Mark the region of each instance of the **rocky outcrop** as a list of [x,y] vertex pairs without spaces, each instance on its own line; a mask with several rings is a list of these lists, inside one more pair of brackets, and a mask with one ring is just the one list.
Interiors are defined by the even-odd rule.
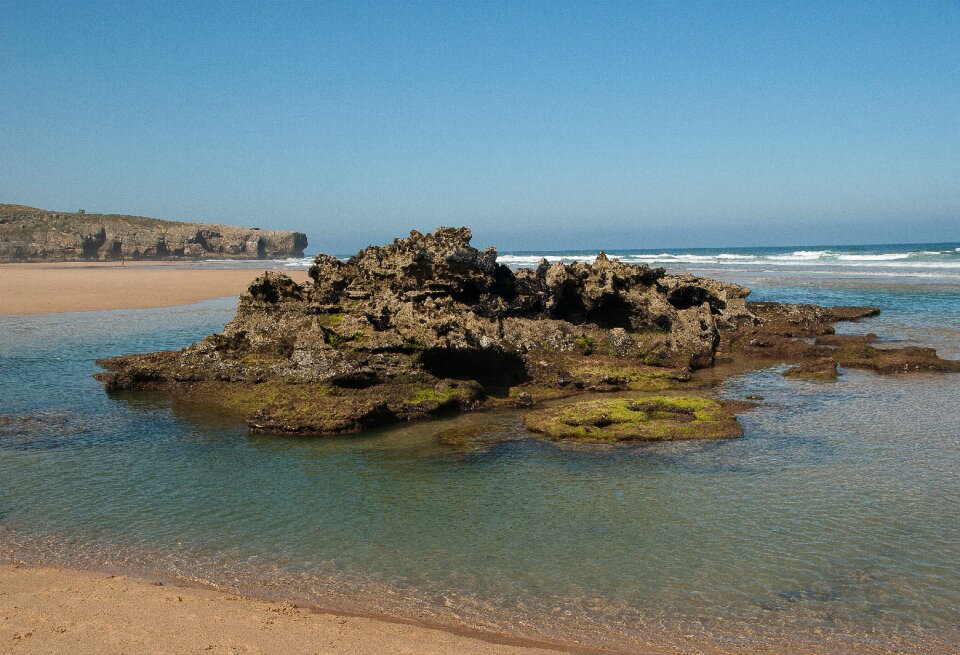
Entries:
[[[498,263],[495,249],[475,250],[468,228],[443,228],[426,235],[415,232],[384,247],[369,247],[346,261],[319,254],[309,273],[311,281],[301,286],[282,274],[265,272],[241,297],[235,318],[222,330],[181,351],[125,356],[99,362],[108,372],[100,375],[108,390],[133,389],[161,390],[181,398],[206,398],[241,414],[254,431],[299,433],[338,433],[445,412],[502,404],[530,408],[550,397],[614,391],[660,393],[687,385],[693,370],[713,365],[718,356],[794,362],[841,352],[846,346],[815,344],[813,338],[833,334],[833,322],[872,315],[876,308],[827,308],[747,302],[748,288],[698,277],[668,275],[663,269],[625,264],[600,253],[592,264],[541,264],[535,269],[513,271]],[[678,435],[691,432],[677,429],[663,432]],[[669,419],[683,422],[683,411]]]
[[[753,325],[743,324],[723,335],[725,356],[743,360],[759,360],[765,362],[794,362],[802,365],[802,371],[810,372],[819,367],[830,377],[830,369],[837,364],[849,368],[866,369],[885,374],[924,372],[960,372],[960,361],[941,359],[933,348],[909,347],[879,347],[871,344],[877,341],[877,335],[836,335],[833,326],[837,321],[853,321],[878,315],[881,309],[874,307],[826,307],[763,302],[746,304],[757,320]],[[798,372],[788,377],[807,377]]]
[[133,216],[54,212],[17,205],[0,205],[0,261],[41,261],[202,259],[207,258],[254,259],[302,257],[307,244],[306,236],[302,233],[187,222],[178,222]]

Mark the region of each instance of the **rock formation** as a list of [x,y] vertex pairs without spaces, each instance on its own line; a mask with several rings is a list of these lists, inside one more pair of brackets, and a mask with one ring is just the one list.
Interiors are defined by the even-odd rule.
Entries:
[[[346,262],[320,254],[309,272],[312,281],[300,286],[284,275],[268,272],[259,277],[241,297],[235,318],[222,330],[180,351],[124,356],[99,362],[109,371],[100,375],[108,390],[157,389],[181,398],[204,398],[242,414],[253,431],[334,434],[454,410],[466,410],[507,403],[528,409],[552,397],[614,391],[629,392],[638,409],[627,412],[651,430],[619,434],[615,439],[731,435],[723,415],[711,405],[717,421],[693,420],[695,412],[671,411],[666,400],[647,413],[641,393],[669,393],[688,384],[694,370],[712,366],[718,357],[770,362],[834,358],[846,365],[889,371],[888,358],[919,356],[927,367],[954,371],[960,363],[944,361],[931,352],[879,351],[862,338],[833,336],[833,322],[875,315],[877,308],[832,308],[747,302],[748,288],[687,275],[669,275],[661,268],[625,264],[600,253],[592,264],[549,264],[543,260],[537,268],[513,271],[498,262],[495,249],[475,250],[469,229],[442,228],[426,236],[416,232],[387,246],[366,248]],[[687,399],[687,405],[700,407],[704,399]]]
[[301,257],[307,244],[306,236],[301,233],[198,223],[185,223],[133,216],[54,212],[17,205],[0,205],[0,261],[40,261],[201,259],[206,258],[251,259]]

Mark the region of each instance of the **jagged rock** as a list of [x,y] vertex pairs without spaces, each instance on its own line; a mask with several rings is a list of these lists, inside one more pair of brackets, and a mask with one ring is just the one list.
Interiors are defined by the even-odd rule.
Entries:
[[688,359],[693,368],[705,368],[713,365],[716,351],[720,341],[720,334],[716,324],[712,319],[711,307],[705,302],[700,305],[678,310],[672,324],[669,342],[670,347],[674,352],[683,353]]
[[373,425],[510,402],[523,406],[552,395],[618,391],[659,392],[685,385],[692,370],[713,365],[716,355],[795,361],[843,354],[841,346],[811,343],[813,338],[833,334],[832,322],[873,315],[875,308],[833,308],[746,302],[748,288],[690,276],[668,276],[663,269],[624,264],[601,253],[592,264],[540,264],[537,268],[514,271],[498,263],[495,249],[473,249],[467,228],[441,228],[430,234],[414,233],[385,246],[366,248],[347,261],[319,254],[309,272],[311,282],[301,285],[278,273],[264,273],[240,298],[236,316],[222,331],[178,352],[123,356],[99,362],[109,371],[100,375],[108,389],[156,389],[184,398],[204,398],[239,411],[254,430],[329,433],[360,430]]
[[18,205],[0,204],[0,261],[37,261],[202,259],[207,258],[252,259],[302,257],[307,244],[306,236],[301,233],[188,222],[177,222],[134,216],[54,212]]

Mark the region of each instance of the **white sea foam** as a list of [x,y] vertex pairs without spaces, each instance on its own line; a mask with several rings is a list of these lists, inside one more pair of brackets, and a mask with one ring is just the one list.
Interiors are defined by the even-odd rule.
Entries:
[[832,253],[829,251],[796,251],[790,254],[774,255],[770,255],[764,258],[774,261],[803,261],[818,260]]
[[837,255],[837,259],[841,261],[887,261],[907,259],[915,253],[887,253],[885,254],[841,254]]
[[[960,249],[936,250],[857,252],[857,249],[846,250],[838,248],[833,250],[798,250],[791,252],[772,252],[767,251],[734,253],[728,252],[713,253],[675,252],[642,253],[625,251],[607,251],[607,256],[631,264],[643,264],[683,269],[701,269],[715,265],[719,270],[774,271],[798,268],[809,270],[819,267],[827,271],[873,272],[877,275],[935,276],[954,277],[946,272],[960,270]],[[537,266],[544,258],[549,264],[558,263],[594,262],[597,252],[569,252],[555,251],[542,253],[504,253],[499,255],[498,262],[514,268],[529,268]],[[314,257],[269,260],[205,260],[211,265],[250,268],[268,267],[291,269],[305,269],[312,265]]]
[[287,267],[308,267],[313,264],[314,258],[312,257],[307,257],[303,258],[292,258],[281,260],[275,260],[280,264]]
[[718,259],[739,260],[753,260],[757,259],[757,256],[753,255],[733,254],[722,253],[716,256]]
[[[632,264],[644,264],[674,268],[698,268],[717,266],[722,270],[741,269],[756,271],[767,269],[773,271],[801,267],[805,269],[823,268],[824,270],[862,272],[873,271],[876,275],[891,276],[954,277],[946,272],[960,270],[960,259],[956,258],[953,250],[940,251],[880,252],[868,253],[846,252],[839,250],[799,250],[788,253],[758,254],[736,253],[703,254],[662,252],[658,253],[625,253],[607,252],[608,256]],[[559,253],[515,255],[507,253],[498,257],[501,263],[514,267],[534,267],[544,258],[551,263],[593,262],[596,255],[592,253]],[[929,273],[909,272],[917,269],[929,271]]]

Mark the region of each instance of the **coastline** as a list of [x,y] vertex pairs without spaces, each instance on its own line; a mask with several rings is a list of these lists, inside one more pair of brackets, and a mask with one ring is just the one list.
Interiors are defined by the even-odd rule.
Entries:
[[67,568],[59,565],[27,564],[0,558],[0,652],[24,654],[69,652],[78,655],[125,655],[131,652],[180,654],[194,652],[311,655],[326,653],[361,655],[388,653],[427,655],[545,655],[609,655],[632,653],[636,655],[841,655],[904,655],[926,646],[906,640],[900,647],[886,647],[877,643],[820,642],[783,635],[781,639],[744,640],[740,643],[700,638],[682,631],[669,634],[655,630],[645,644],[616,648],[591,647],[583,644],[547,642],[472,627],[320,606],[297,604],[278,598],[254,596],[189,580],[143,572],[111,573],[109,569]]
[[[75,263],[0,264],[0,278],[5,291],[0,296],[0,315],[23,315],[147,308],[187,305],[214,298],[239,295],[263,271],[259,268],[205,268],[185,266],[183,262],[139,262],[124,264],[99,262]],[[284,273],[301,283],[307,279],[306,271],[285,269]]]
[[[307,595],[295,593],[293,586],[278,586],[265,592],[255,586],[242,585],[235,582],[231,572],[220,576],[201,576],[196,580],[209,580],[212,586],[204,586],[203,582],[195,581],[189,568],[173,575],[185,575],[185,578],[168,578],[163,571],[167,570],[162,565],[112,569],[112,564],[95,564],[90,560],[85,561],[79,557],[24,559],[26,565],[8,566],[0,553],[0,642],[3,646],[0,652],[114,652],[142,651],[147,652],[189,652],[206,649],[210,645],[210,652],[301,652],[296,649],[303,646],[303,652],[477,652],[539,652],[544,648],[548,652],[590,652],[578,648],[576,644],[596,644],[582,632],[572,630],[557,638],[558,646],[554,645],[553,636],[545,633],[542,639],[551,640],[550,644],[526,641],[528,639],[537,640],[538,636],[527,631],[513,632],[511,623],[501,621],[498,626],[485,620],[491,615],[473,614],[473,619],[480,617],[480,621],[466,619],[462,614],[449,622],[441,621],[431,621],[426,618],[429,614],[422,611],[418,598],[409,596],[402,612],[395,613],[391,610],[385,610],[381,615],[377,613],[378,603],[354,604],[350,602],[342,604],[333,599],[340,590],[340,585],[328,586],[326,590],[315,585],[311,589],[318,592]],[[806,642],[803,634],[789,628],[785,631],[778,628],[776,619],[781,613],[784,617],[796,615],[803,618],[803,613],[809,607],[810,611],[823,612],[827,622],[835,612],[833,605],[841,612],[851,604],[867,598],[869,603],[860,607],[873,610],[873,600],[884,585],[891,584],[889,576],[891,572],[881,567],[866,568],[858,564],[859,552],[849,555],[854,559],[840,560],[840,564],[829,563],[829,566],[839,567],[839,571],[834,578],[828,577],[832,571],[824,566],[823,562],[810,561],[810,567],[820,566],[826,573],[813,577],[811,582],[791,579],[789,575],[784,576],[784,569],[774,578],[772,574],[769,581],[773,585],[760,589],[760,593],[767,592],[767,596],[757,596],[758,601],[752,601],[755,605],[764,601],[763,616],[750,618],[751,623],[745,623],[740,627],[747,627],[746,636],[734,632],[724,633],[719,622],[701,633],[689,632],[672,624],[659,626],[654,622],[644,621],[644,625],[635,625],[633,635],[636,639],[636,643],[643,643],[640,647],[624,646],[624,651],[592,651],[596,652],[633,652],[671,654],[695,652],[707,654],[716,653],[764,653],[803,654],[870,653],[876,655],[882,653],[916,653],[920,652],[937,653],[953,652],[953,647],[949,645],[949,639],[939,639],[935,630],[928,641],[922,633],[916,634],[909,631],[900,632],[895,629],[889,633],[879,627],[879,622],[874,623],[879,631],[874,635],[862,634],[851,641],[837,641],[837,635],[825,635]],[[741,457],[735,457],[727,460],[719,456],[714,448],[711,452],[700,453],[685,449],[680,451],[662,453],[652,452],[643,457],[632,462],[626,469],[629,473],[629,477],[614,475],[603,479],[616,483],[615,489],[623,491],[623,496],[615,496],[614,500],[608,499],[607,503],[623,504],[622,498],[658,498],[669,501],[671,507],[683,502],[683,496],[669,495],[659,495],[646,486],[624,487],[628,480],[634,479],[636,470],[655,472],[658,467],[654,466],[648,469],[645,464],[650,463],[655,465],[660,457],[669,457],[674,460],[664,468],[670,472],[672,477],[685,471],[698,473],[702,471],[724,471],[722,464],[731,467],[725,474],[738,478],[742,482],[745,473],[765,471],[775,479],[778,492],[766,497],[762,504],[766,506],[780,507],[780,511],[789,506],[770,504],[770,499],[775,500],[788,496],[792,476],[781,472],[783,458],[792,456],[785,440],[778,442],[775,436],[784,429],[780,418],[774,425],[765,420],[762,413],[758,413],[749,440],[744,440],[753,456],[765,451],[764,443],[768,444],[775,469],[759,467],[753,462],[745,468]],[[299,471],[302,467],[305,472],[302,489],[327,489],[335,492],[339,487],[330,480],[331,467],[323,467],[325,447],[318,443],[315,447],[297,442],[268,443],[263,439],[252,438],[249,443],[243,444],[235,450],[226,451],[217,449],[216,458],[234,462],[241,461],[229,455],[238,454],[244,457],[249,453],[262,454],[266,460],[281,461],[284,454],[293,456],[285,462],[297,465],[292,470],[289,466],[284,469],[288,474],[294,470]],[[871,383],[876,379],[851,372],[844,380],[842,387],[838,385],[826,394],[819,391],[828,387],[814,383],[783,382],[784,388],[792,398],[798,391],[805,397],[802,406],[816,405],[822,397],[825,401],[838,393],[852,394],[856,397],[869,398],[865,391],[872,393],[882,389],[882,381],[875,384]],[[904,334],[912,337],[912,342],[922,346],[931,343],[931,337],[925,332],[917,333],[925,336],[916,336],[912,330],[928,330],[926,326],[937,325],[941,331],[947,330],[941,321],[931,319],[930,314],[919,314],[917,318],[913,318],[915,306],[907,304],[902,307],[899,315],[892,311],[883,317],[888,323],[881,324],[883,333],[898,335],[897,329],[907,330]],[[117,334],[124,330],[131,319],[137,316],[136,312],[94,314],[73,318],[69,316],[61,317],[50,317],[49,321],[42,315],[32,319],[26,319],[23,324],[32,326],[58,323],[64,325],[70,324],[68,331],[77,329],[77,321],[84,321],[99,326],[97,330]],[[751,380],[735,382],[734,395],[742,397],[746,394],[760,391],[767,399],[771,405],[778,407],[778,415],[784,416],[784,407],[791,408],[778,390],[783,379],[777,371],[769,374],[765,380],[759,381],[755,375]],[[787,435],[806,439],[805,444],[811,444],[802,451],[803,457],[797,458],[794,462],[807,462],[823,452],[822,448],[843,449],[843,442],[850,439],[852,435],[847,435],[844,440],[830,441],[830,434],[842,434],[835,424],[834,429],[817,429],[811,432],[807,427],[796,433],[788,431]],[[16,451],[24,456],[11,459],[10,470],[19,469],[29,470],[30,466],[23,466],[24,463],[40,462],[42,450],[50,448],[50,460],[61,459],[65,454],[70,458],[81,448],[72,449],[67,452],[55,450],[59,445],[68,443],[70,436],[65,436],[56,441],[37,442],[31,445],[30,450]],[[3,618],[17,616],[23,619],[50,617],[55,617],[64,612],[69,612],[76,624],[97,626],[90,629],[90,633],[79,636],[74,634],[75,641],[66,640],[72,631],[69,625],[55,625],[37,620],[37,630],[28,624],[22,628],[18,626],[16,630],[10,630],[10,619]],[[166,274],[172,271],[180,270],[201,275],[196,282],[196,286],[205,285],[210,273],[216,273],[219,269],[199,267],[193,268],[184,268],[183,262],[143,262],[133,265],[145,271],[153,270]],[[50,264],[26,265],[27,270],[47,267],[54,270],[72,269],[76,278],[87,280],[87,274],[99,270],[108,270],[121,268],[111,264],[80,264]],[[470,650],[471,646],[464,646],[455,641],[441,640],[436,650],[430,650],[436,642],[430,634],[423,638],[418,631],[435,632],[460,638],[479,640],[482,644],[511,647],[519,650]],[[868,437],[858,442],[855,449],[861,452],[876,452],[877,438],[869,435],[873,432],[872,426],[862,434]],[[700,372],[700,377],[718,380],[729,378],[735,366],[729,364],[730,368],[721,370],[717,368],[705,369]],[[196,590],[213,595],[210,600],[198,599],[196,607],[187,607],[184,603],[190,602],[190,598],[180,590]],[[300,624],[291,626],[275,619],[279,616],[284,616],[294,609],[312,618],[299,618]],[[185,644],[180,647],[181,625],[185,622],[196,622],[201,632],[190,632]],[[27,505],[25,510],[14,494],[10,507],[18,509],[21,516],[31,516],[30,512],[40,506],[39,502]],[[74,503],[95,502],[99,505],[100,501],[93,492],[86,500],[77,497],[75,488],[72,494],[63,489],[58,489],[57,493],[67,493]],[[911,398],[917,399],[919,391],[919,377],[904,378],[904,386],[910,388]],[[87,605],[98,605],[106,598],[104,607],[96,607],[97,615],[91,618],[81,613],[87,610],[83,607],[74,607],[83,599]],[[297,635],[306,634],[302,639],[299,635],[292,646],[286,641],[268,641],[279,637],[271,632],[277,631]],[[204,641],[205,635],[217,635],[222,633],[231,636],[238,634],[237,641],[210,642]],[[30,489],[29,496],[39,491],[35,482],[44,476],[37,472],[31,484],[28,474],[23,477],[25,483],[22,488]],[[918,432],[935,437],[944,431],[942,421],[937,420],[934,428],[928,426]],[[703,483],[705,488],[713,488],[712,481],[700,475],[686,478],[685,485]],[[362,448],[352,452],[360,457],[361,461],[368,461],[377,467],[378,458]],[[222,628],[234,620],[238,621],[240,625],[249,630],[253,636],[248,639],[246,633],[238,633],[229,628]],[[956,329],[939,336],[947,345],[956,344]],[[251,279],[264,269],[259,268],[233,269]],[[129,439],[131,433],[122,429],[113,428],[113,432],[103,429],[97,430],[107,436],[111,436],[115,433]],[[10,592],[18,589],[11,585],[13,580],[19,580],[24,593],[14,591],[19,594],[14,601],[9,600]],[[117,643],[110,641],[105,647],[98,636],[101,632],[124,641]],[[164,600],[165,597],[154,598],[150,593],[159,591],[168,595],[181,596],[184,600]],[[62,637],[64,641],[46,641],[30,644],[29,641],[39,635],[56,640]],[[140,622],[140,615],[152,617],[157,614],[163,614],[162,620]],[[931,544],[930,534],[917,536],[916,543]],[[934,525],[943,525],[942,517],[938,522],[936,515],[925,520],[925,524]],[[197,481],[191,475],[184,478],[175,478],[178,485]],[[164,316],[166,312],[148,312],[151,322]],[[348,619],[343,627],[338,627],[333,633],[323,632],[327,629],[339,626],[338,619]],[[431,475],[436,475],[439,467],[422,467],[418,466],[418,470],[429,471]],[[261,470],[249,464],[240,468],[241,473]],[[91,450],[92,454],[91,460],[102,459],[103,451]],[[839,286],[844,289],[854,289],[849,293],[860,294],[859,288],[845,284]],[[798,286],[799,300],[805,300],[806,289],[802,286]],[[205,448],[194,452],[202,465],[205,460],[202,452]],[[579,608],[575,608],[570,616],[573,623],[577,622]],[[51,332],[55,336],[48,341],[51,343],[63,343],[57,336],[60,332]],[[411,508],[420,505],[414,505],[401,497],[401,506]],[[85,404],[89,399],[85,390],[77,395]],[[579,463],[587,470],[594,470],[583,457]],[[338,444],[333,450],[348,451],[348,444]],[[198,434],[211,432],[210,426],[204,423]],[[83,417],[86,412],[95,413],[91,407],[84,407],[78,414]],[[549,612],[540,607],[540,618],[549,619]],[[14,402],[20,397],[15,386],[11,384]],[[745,507],[745,514],[755,514],[757,507],[761,504],[759,500],[752,511]],[[877,602],[877,607],[890,608],[881,597]],[[924,405],[922,395],[917,402],[919,407],[936,407],[930,404]],[[829,459],[839,461],[844,459],[835,451]],[[10,577],[12,573],[7,568],[19,571],[22,578]],[[103,590],[103,581],[108,581],[110,585],[116,585],[107,591]],[[190,441],[178,438],[174,440],[177,447]],[[135,446],[134,440],[129,440],[124,447],[133,450]],[[28,352],[32,352],[31,340],[22,340],[27,346]],[[190,609],[192,613],[184,619],[179,613]],[[717,562],[736,560],[724,560],[722,553],[715,556]],[[387,633],[379,632],[381,623],[394,628],[384,628]],[[931,397],[935,399],[943,398],[942,389],[939,394],[933,393]],[[813,460],[822,471],[824,460]],[[814,496],[811,504],[815,509],[818,504],[818,497]],[[417,504],[423,502],[423,496],[417,494],[415,499]],[[64,633],[54,632],[59,627],[67,628],[68,632]],[[882,470],[893,472],[888,461]],[[451,453],[444,451],[438,454],[449,459]],[[284,269],[285,273],[297,275],[304,271],[288,271]],[[910,310],[910,321],[905,323],[906,310]],[[883,306],[897,308],[897,304],[886,302]],[[831,495],[828,507],[833,507],[835,496]],[[397,485],[389,488],[402,490],[409,487]],[[846,429],[849,423],[844,419],[839,425]],[[389,521],[377,523],[376,525],[390,527]],[[376,502],[377,494],[364,496]],[[647,507],[656,507],[656,502],[644,503]],[[163,580],[163,586],[153,585],[156,580]],[[231,469],[228,475],[233,476],[237,475],[237,470]],[[855,504],[859,502],[858,497],[847,499]],[[644,525],[642,520],[638,521],[633,516],[635,525]],[[4,277],[4,267],[0,265],[0,278]],[[33,408],[32,404],[27,403],[22,405],[29,410]],[[920,425],[917,420],[909,420],[910,425]],[[48,475],[49,480],[59,480],[56,475]],[[46,598],[38,598],[41,591],[48,594]],[[407,632],[396,626],[407,626],[411,632]],[[584,494],[571,494],[578,499],[584,498]],[[613,505],[607,505],[604,510],[614,511]],[[320,494],[309,505],[315,507]],[[16,370],[18,360],[13,356],[12,361]],[[864,415],[877,415],[876,412],[865,411]],[[211,473],[210,469],[205,469],[204,479]],[[436,489],[445,490],[444,484],[438,484]],[[909,450],[904,461],[911,462]],[[919,450],[930,451],[931,447],[923,446]],[[909,488],[921,488],[918,484],[912,483]],[[19,325],[18,321],[14,319],[9,322],[13,325]],[[424,458],[424,453],[417,451],[418,458]],[[146,306],[151,307],[165,306],[154,303]],[[50,576],[55,574],[56,583],[51,582]],[[272,504],[268,502],[262,509],[269,509]],[[199,484],[198,488],[201,492],[207,487]],[[459,586],[451,585],[450,590],[458,590]],[[107,467],[100,467],[99,472],[108,471]],[[935,446],[941,443],[934,439],[931,444]],[[751,634],[754,627],[758,629],[757,635]],[[10,609],[11,605],[17,606],[13,614]],[[130,609],[123,606],[131,604],[136,609]],[[359,623],[352,622],[353,618],[362,619]],[[514,634],[523,635],[518,638],[507,636]],[[949,507],[950,497],[946,497],[946,506]],[[722,629],[719,633],[713,633],[718,626]],[[822,418],[817,418],[817,425],[822,424]],[[885,486],[874,491],[887,491]],[[298,603],[298,608],[292,608],[291,603]],[[27,632],[32,632],[31,637],[23,637]],[[37,353],[46,353],[46,349],[39,349]],[[667,622],[674,614],[666,614]],[[905,477],[903,481],[912,480],[916,478]],[[496,484],[495,488],[504,488],[504,485]],[[319,627],[313,626],[314,622],[321,622]],[[528,458],[537,454],[525,453]],[[69,428],[73,423],[68,422],[64,425]],[[217,435],[211,434],[209,439],[215,439]],[[911,589],[908,585],[897,589]],[[841,488],[850,486],[845,481]],[[16,516],[16,512],[11,509],[11,516]],[[9,268],[24,267],[21,265],[14,265]],[[81,465],[86,466],[85,460],[80,460]],[[712,584],[721,584],[712,578]],[[937,310],[941,315],[944,311],[938,307]],[[437,455],[432,451],[425,456]],[[411,434],[402,439],[407,442]],[[478,465],[473,465],[472,469],[480,469]],[[14,557],[13,561],[20,561],[20,557]],[[261,638],[269,640],[265,642],[256,640]],[[941,561],[935,559],[932,564],[937,564]],[[911,550],[914,554],[924,551]],[[877,493],[876,497],[881,498],[883,494]],[[953,630],[949,629],[946,634],[952,634]],[[157,470],[155,461],[151,466]],[[736,501],[741,502],[740,498],[735,495]],[[129,610],[133,615],[123,614]],[[15,339],[11,344],[20,344]],[[61,389],[59,380],[56,389]],[[397,481],[408,482],[398,477]],[[91,576],[92,582],[84,579]],[[55,412],[60,410],[53,404]],[[149,438],[154,439],[156,435],[151,434]],[[306,466],[300,467],[300,463],[306,463]],[[507,484],[505,488],[515,488]],[[391,502],[395,502],[395,498],[391,496]],[[22,636],[18,639],[14,639],[18,634]],[[127,263],[128,271],[132,264]],[[96,623],[105,620],[106,624]],[[331,468],[340,468],[336,464]],[[734,523],[738,515],[734,514]],[[633,543],[645,543],[641,540]],[[678,613],[682,618],[686,614]],[[111,406],[117,401],[110,401]],[[481,509],[484,504],[477,504]],[[453,542],[453,549],[458,542]],[[111,573],[122,575],[110,576]],[[336,593],[329,594],[330,589]],[[468,521],[466,528],[471,527]],[[179,313],[178,309],[171,313]],[[111,557],[109,561],[117,561]],[[129,630],[125,634],[122,629]],[[98,347],[103,346],[97,341]],[[502,629],[503,633],[495,632]],[[765,290],[769,295],[771,290]],[[102,565],[108,568],[98,568]],[[74,579],[74,573],[79,579]],[[495,631],[489,633],[483,630]],[[92,650],[82,650],[88,647]],[[14,484],[13,489],[19,488]],[[692,511],[698,510],[693,506]],[[269,261],[262,264],[269,265]],[[895,320],[890,321],[887,316]],[[38,416],[45,416],[40,412]],[[205,445],[212,445],[211,441]],[[842,479],[846,480],[846,473]],[[411,514],[407,514],[408,521]],[[570,637],[569,641],[563,637]],[[84,311],[75,309],[71,311]],[[382,472],[378,466],[377,471]],[[925,469],[913,469],[919,471]],[[426,594],[425,599],[429,602]]]
[[139,652],[180,652],[315,653],[461,653],[469,655],[547,655],[562,652],[588,652],[468,630],[456,630],[368,616],[300,607],[287,602],[272,602],[169,580],[160,580],[53,567],[0,563],[0,642],[3,652],[29,653],[70,652],[78,655]]

